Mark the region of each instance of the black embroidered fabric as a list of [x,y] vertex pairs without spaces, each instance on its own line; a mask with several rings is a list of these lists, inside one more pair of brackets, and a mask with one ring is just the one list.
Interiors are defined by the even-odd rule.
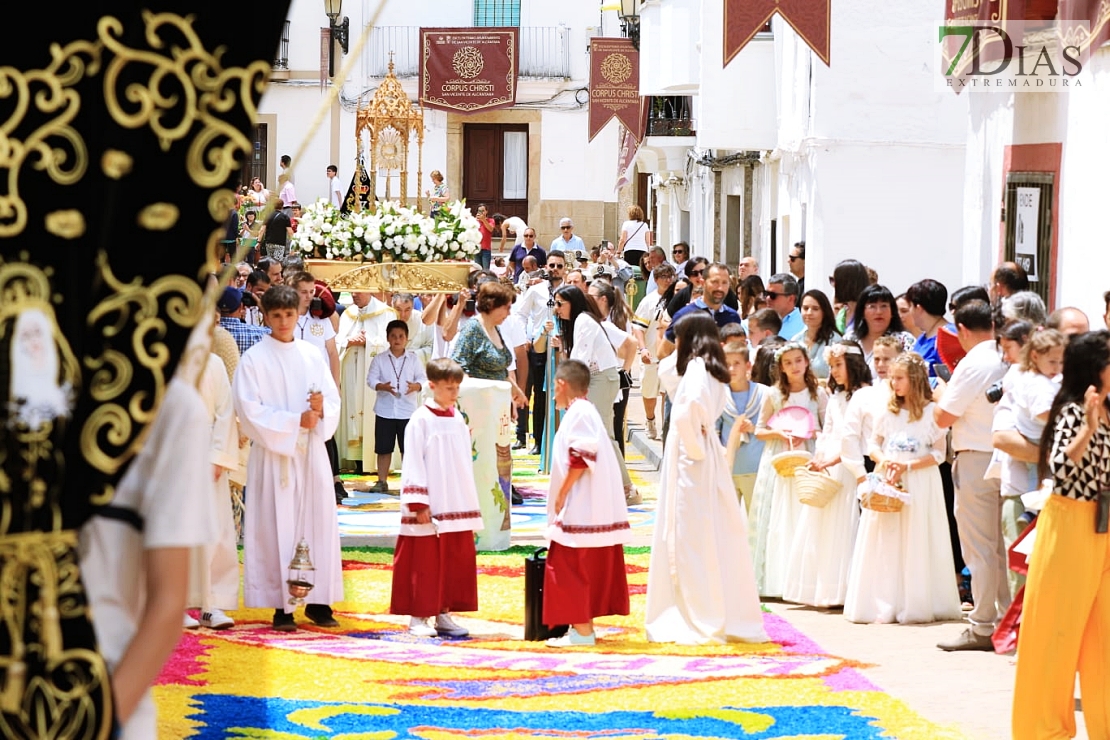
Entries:
[[77,530],[100,507],[106,507],[153,420],[191,331],[203,315],[201,280],[212,269],[243,157],[251,147],[248,132],[265,86],[289,2],[268,3],[265,10],[231,5],[203,14],[185,0],[152,0],[148,2],[75,3],[44,21],[41,6],[23,3],[6,7],[4,43],[0,43],[0,169],[5,185],[0,191],[0,492],[0,737],[100,739],[112,732],[112,702],[107,668],[98,652],[77,556]]

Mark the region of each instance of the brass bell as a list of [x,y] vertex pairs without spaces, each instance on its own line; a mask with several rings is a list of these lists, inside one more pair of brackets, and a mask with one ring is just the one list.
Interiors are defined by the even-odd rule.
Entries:
[[288,566],[288,578],[287,583],[290,596],[289,604],[295,606],[305,603],[305,598],[314,587],[314,575],[315,569],[310,556],[309,545],[303,537],[296,547],[294,555]]

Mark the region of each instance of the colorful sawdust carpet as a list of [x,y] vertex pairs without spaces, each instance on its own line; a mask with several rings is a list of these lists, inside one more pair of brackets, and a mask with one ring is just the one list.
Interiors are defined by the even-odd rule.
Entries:
[[389,738],[598,738],[816,738],[932,740],[963,737],[956,731],[930,723],[864,679],[851,660],[827,654],[778,615],[764,615],[773,644],[690,647],[646,643],[642,626],[649,555],[646,548],[629,548],[627,559],[633,614],[598,620],[598,646],[560,651],[522,640],[523,560],[530,548],[518,548],[502,553],[478,555],[480,611],[457,620],[471,630],[471,638],[455,640],[410,637],[405,617],[388,616],[392,553],[386,549],[350,548],[344,550],[346,601],[335,606],[341,628],[329,630],[305,624],[295,634],[271,631],[269,610],[244,609],[234,613],[238,625],[230,630],[186,633],[154,689],[160,717],[161,737],[242,740],[373,740]]

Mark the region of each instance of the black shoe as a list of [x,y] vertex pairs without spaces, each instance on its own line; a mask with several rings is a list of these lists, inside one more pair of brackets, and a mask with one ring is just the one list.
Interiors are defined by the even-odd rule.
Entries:
[[539,445],[536,445],[530,450],[528,454],[533,455],[539,455],[541,454],[541,450]]
[[341,481],[335,481],[334,486],[337,505],[341,505],[348,496],[346,489]]
[[523,497],[518,491],[515,486],[511,486],[511,499],[512,505],[519,505],[523,504]]
[[526,440],[522,439],[517,439],[517,441],[513,444],[511,449],[514,450],[524,449],[526,446]]
[[317,625],[323,627],[331,628],[338,627],[339,623],[334,617],[331,607],[327,605],[317,604],[308,604],[305,609],[305,616]]
[[293,615],[287,613],[279,609],[274,612],[272,627],[275,631],[286,632],[291,632],[296,630],[296,624]]

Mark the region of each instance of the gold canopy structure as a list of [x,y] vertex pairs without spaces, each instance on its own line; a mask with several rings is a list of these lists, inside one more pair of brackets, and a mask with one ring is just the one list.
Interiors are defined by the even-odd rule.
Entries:
[[[410,147],[414,137],[417,150],[417,185],[416,208],[423,211],[423,199],[420,195],[419,186],[422,180],[422,152],[424,132],[422,111],[414,107],[394,73],[394,65],[391,58],[388,72],[367,106],[360,106],[356,113],[356,166],[361,176],[363,165],[362,150],[363,130],[369,130],[370,162],[368,201],[372,207],[376,202],[378,169],[400,172],[399,202],[408,206],[408,168]],[[387,175],[386,188],[386,200],[390,200],[390,180]],[[361,210],[361,201],[355,198],[354,210]]]

